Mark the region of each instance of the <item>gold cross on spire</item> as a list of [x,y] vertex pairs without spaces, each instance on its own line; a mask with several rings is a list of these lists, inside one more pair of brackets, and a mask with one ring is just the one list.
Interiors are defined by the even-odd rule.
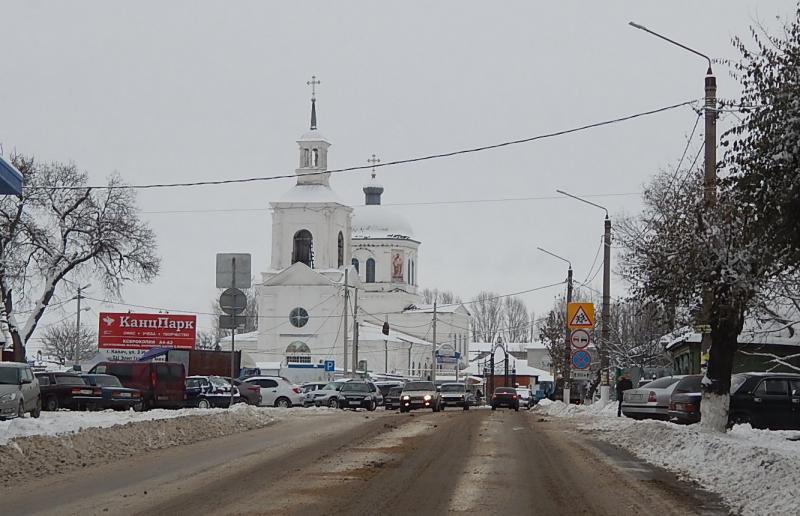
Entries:
[[375,167],[377,163],[380,163],[380,159],[378,159],[374,153],[373,153],[370,159],[366,161],[372,165],[372,178],[374,179],[376,175],[375,172]]
[[312,99],[316,98],[315,97],[315,86],[321,83],[320,82],[319,79],[318,81],[315,75],[312,75],[311,81],[307,81],[307,85],[310,85],[312,88]]

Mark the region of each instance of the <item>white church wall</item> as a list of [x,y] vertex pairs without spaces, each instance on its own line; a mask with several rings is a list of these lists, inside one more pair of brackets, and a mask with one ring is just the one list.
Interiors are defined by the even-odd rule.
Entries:
[[342,232],[344,239],[344,264],[349,264],[351,259],[350,246],[350,214],[352,209],[343,205],[328,204],[290,205],[279,203],[272,203],[272,255],[271,268],[277,270],[285,269],[291,265],[294,237],[297,231],[305,229],[312,233],[314,256],[314,269],[338,269],[338,233]]
[[[415,264],[413,269],[417,269],[418,242],[405,239],[352,239],[352,256],[359,261],[359,276],[368,290],[385,291],[400,287],[413,292],[417,290],[414,278],[410,277],[409,260]],[[392,275],[392,259],[394,250],[400,251],[402,256],[402,269],[403,281],[394,281]],[[375,283],[366,284],[366,263],[369,258],[375,259]]]

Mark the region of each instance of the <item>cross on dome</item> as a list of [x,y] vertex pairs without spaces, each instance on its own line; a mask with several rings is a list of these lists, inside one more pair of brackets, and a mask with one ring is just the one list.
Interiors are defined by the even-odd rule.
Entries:
[[372,165],[372,173],[371,175],[374,180],[376,176],[375,170],[375,166],[382,161],[373,153],[370,159],[366,161]]
[[311,99],[312,105],[310,129],[315,131],[317,128],[316,112],[315,105],[315,86],[321,83],[313,74],[310,81],[307,81],[307,85],[312,86],[312,95]]

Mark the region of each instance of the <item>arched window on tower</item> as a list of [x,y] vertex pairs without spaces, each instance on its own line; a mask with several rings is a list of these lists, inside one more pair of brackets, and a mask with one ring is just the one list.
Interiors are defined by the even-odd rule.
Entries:
[[351,263],[358,274],[359,271],[359,260],[356,258],[352,258]]
[[366,260],[366,283],[375,283],[375,261],[372,257]]
[[309,167],[310,161],[310,150],[308,149],[303,149],[301,167],[305,168]]
[[302,229],[295,233],[293,241],[292,263],[301,262],[313,269],[313,239],[312,235],[308,230]]
[[344,264],[344,240],[343,233],[340,231],[338,235],[338,263],[337,267],[342,267]]
[[314,148],[316,149],[312,149],[312,164],[311,166],[316,169],[319,165],[319,153],[318,149]]

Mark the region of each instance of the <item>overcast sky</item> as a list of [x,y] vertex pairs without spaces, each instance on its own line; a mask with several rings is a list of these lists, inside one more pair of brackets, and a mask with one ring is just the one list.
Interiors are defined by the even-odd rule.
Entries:
[[[317,90],[319,127],[332,143],[329,168],[366,164],[372,152],[387,161],[519,139],[701,98],[706,65],[702,59],[626,25],[631,19],[717,58],[736,58],[731,36],[744,35],[755,21],[772,28],[796,7],[793,1],[620,2],[365,2],[58,2],[0,1],[3,78],[0,82],[0,138],[7,157],[12,149],[44,160],[73,161],[98,184],[115,171],[132,184],[242,178],[292,173],[297,163],[296,139],[308,128],[310,91],[305,82],[314,74],[323,82]],[[697,115],[687,107],[645,118],[567,136],[458,157],[379,169],[386,204],[556,196],[556,188],[591,197],[615,216],[639,211],[641,187],[656,170],[675,167]],[[504,294],[554,283],[565,278],[566,265],[536,250],[540,245],[573,261],[576,280],[586,279],[602,236],[603,212],[567,198],[510,202],[400,206],[420,241],[419,282],[422,287],[449,289],[467,300],[484,289]],[[159,278],[151,285],[129,285],[124,292],[124,302],[185,311],[208,312],[214,297],[214,260],[216,252],[251,252],[256,274],[268,267],[271,224],[267,203],[280,197],[294,183],[293,179],[251,184],[140,191],[138,200],[144,216],[157,233],[163,264]],[[352,205],[362,204],[367,171],[335,175],[330,182],[339,196]],[[543,315],[561,291],[553,288],[522,296],[530,308]],[[735,98],[739,89],[724,65],[716,64],[720,98]],[[74,301],[52,311],[45,321],[54,322],[74,311]],[[125,309],[91,302],[90,322],[104,309]],[[612,295],[624,295],[625,284],[615,279]],[[89,295],[100,298],[106,295],[96,286]],[[600,290],[602,273],[591,284]]]

